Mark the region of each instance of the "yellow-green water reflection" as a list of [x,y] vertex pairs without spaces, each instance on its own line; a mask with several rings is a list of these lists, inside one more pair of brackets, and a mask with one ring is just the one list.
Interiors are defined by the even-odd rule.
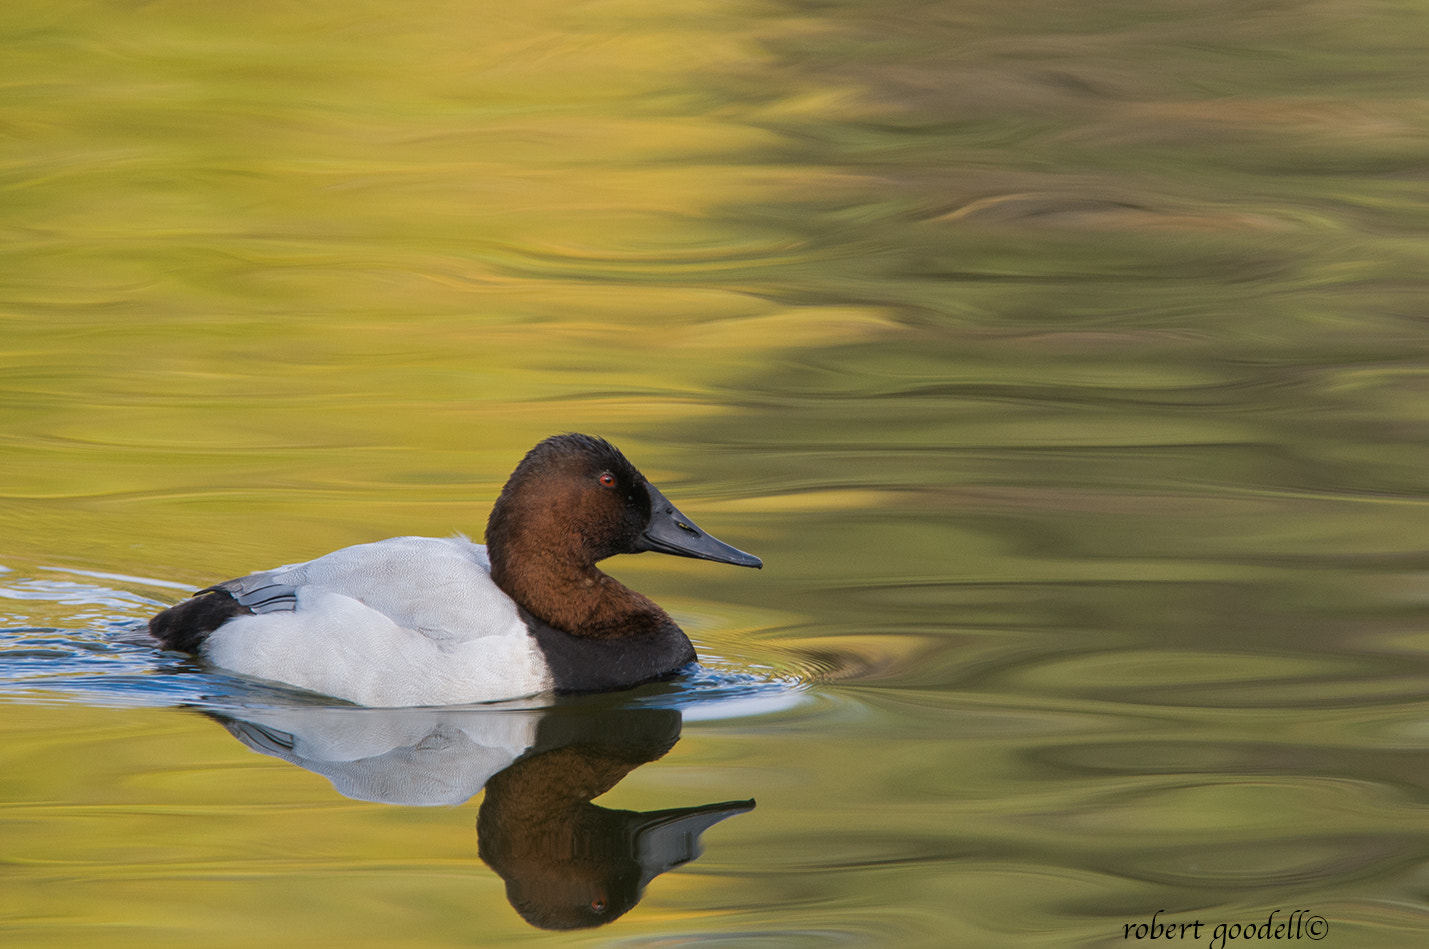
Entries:
[[[0,17],[0,692],[0,941],[27,946],[476,945],[1127,945],[1122,926],[1151,918],[1239,922],[1306,907],[1331,923],[1325,946],[1419,946],[1425,929],[1426,435],[1429,110],[1420,79],[1429,23],[1419,3],[946,4],[907,1],[830,4],[213,4],[9,3]],[[477,801],[448,810],[349,801],[321,776],[248,751],[211,719],[170,705],[253,699],[240,684],[116,641],[119,631],[187,588],[387,535],[477,533],[520,452],[563,429],[607,434],[704,527],[766,559],[758,576],[642,556],[611,567],[676,612],[714,671],[672,698],[685,716],[681,741],[597,802],[634,812],[754,797],[759,807],[709,831],[703,858],[652,881],[642,903],[606,929],[555,936],[527,927],[476,850]],[[758,701],[736,715],[701,698],[739,682]]]

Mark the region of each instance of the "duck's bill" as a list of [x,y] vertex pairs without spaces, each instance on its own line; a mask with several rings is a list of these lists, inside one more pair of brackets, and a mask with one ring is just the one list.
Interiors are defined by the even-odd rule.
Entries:
[[722,820],[755,809],[755,800],[729,802],[638,814],[636,818],[638,828],[634,838],[636,855],[642,869],[642,886],[647,885],[656,876],[699,857],[702,853],[701,834]]
[[650,519],[638,542],[641,549],[735,565],[758,568],[763,566],[760,558],[742,551],[715,538],[699,528],[670,502],[654,486],[646,484],[652,504]]

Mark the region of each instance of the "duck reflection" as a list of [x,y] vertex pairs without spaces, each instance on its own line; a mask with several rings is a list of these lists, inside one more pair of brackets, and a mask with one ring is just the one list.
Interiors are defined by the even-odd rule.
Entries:
[[413,806],[456,805],[486,790],[477,818],[478,854],[505,882],[508,901],[529,924],[548,929],[572,929],[607,924],[634,907],[653,878],[701,855],[701,834],[720,820],[753,809],[753,800],[644,812],[609,809],[591,803],[640,765],[661,758],[680,739],[681,715],[677,710],[559,706],[538,711],[330,708],[298,708],[209,713],[249,748],[325,776],[342,795],[359,800]]

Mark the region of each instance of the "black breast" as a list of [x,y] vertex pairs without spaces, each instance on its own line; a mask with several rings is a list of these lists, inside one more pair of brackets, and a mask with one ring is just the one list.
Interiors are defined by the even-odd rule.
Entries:
[[683,632],[671,622],[656,632],[616,637],[597,638],[574,636],[550,626],[521,609],[521,614],[552,672],[554,686],[557,692],[607,691],[628,688],[641,683],[671,676],[697,659],[694,648]]

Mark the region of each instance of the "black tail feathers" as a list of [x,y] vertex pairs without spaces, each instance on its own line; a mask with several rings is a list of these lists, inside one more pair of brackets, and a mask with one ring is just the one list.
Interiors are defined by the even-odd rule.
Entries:
[[148,621],[149,632],[168,649],[197,654],[208,635],[235,616],[250,615],[253,611],[242,605],[226,590],[215,587],[201,591],[193,597],[161,612]]

